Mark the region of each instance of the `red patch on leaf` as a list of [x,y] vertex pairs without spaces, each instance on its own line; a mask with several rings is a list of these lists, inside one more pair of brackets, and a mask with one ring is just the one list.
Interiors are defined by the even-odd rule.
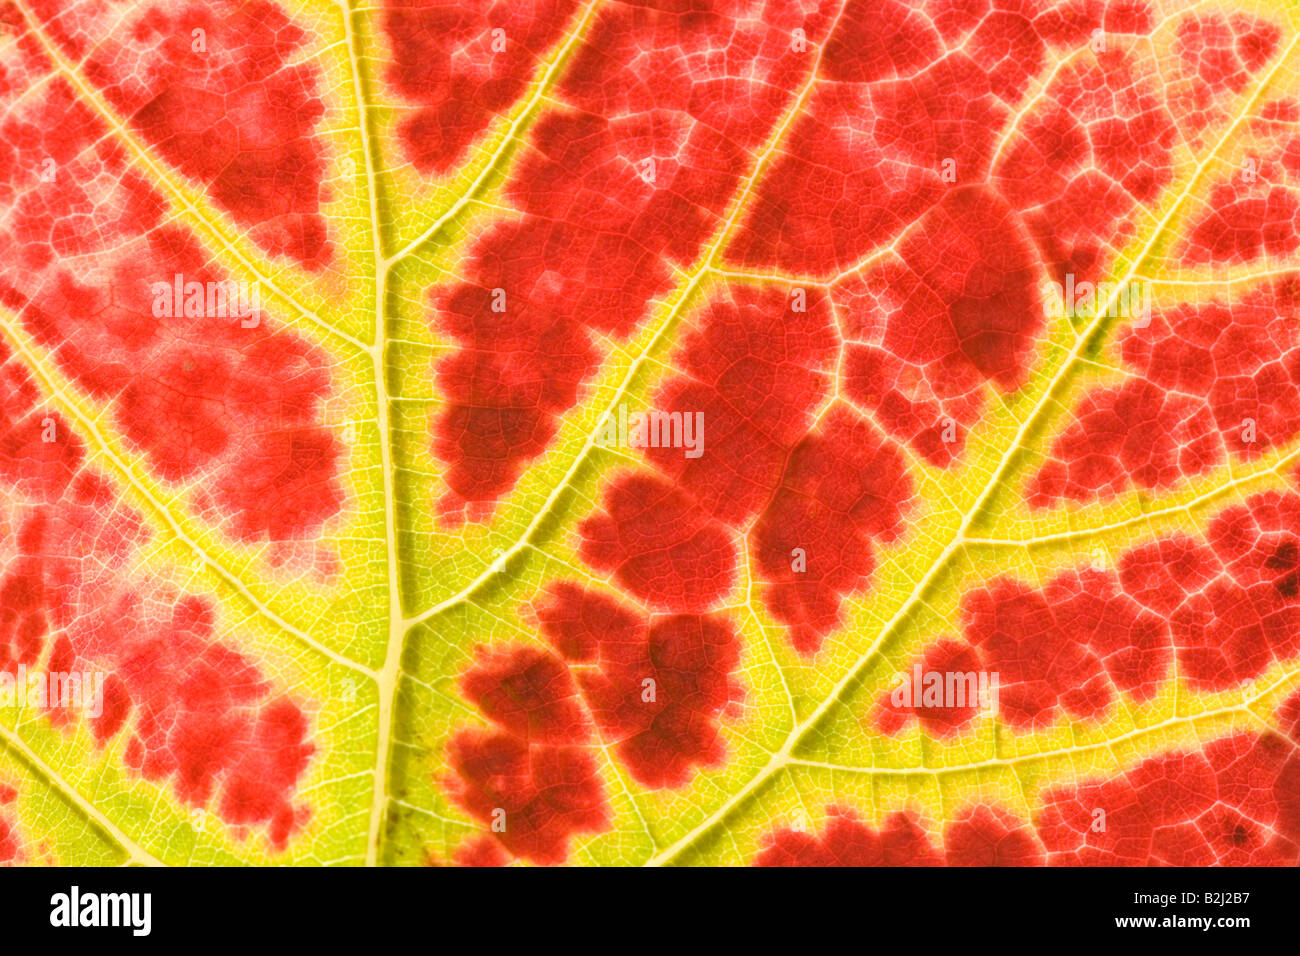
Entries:
[[[827,42],[818,85],[784,142],[782,152],[761,180],[727,256],[743,266],[819,275],[845,270],[867,254],[888,244],[947,194],[950,182],[964,184],[982,181],[999,131],[1010,112],[992,93],[988,70],[963,50],[944,52],[965,44],[938,36],[928,11],[912,10],[900,2],[862,2],[849,2]],[[1014,25],[991,23],[982,37],[989,51],[1017,42]],[[945,160],[949,159],[955,180],[944,181]],[[998,73],[1007,81],[1017,82],[1003,70]]]
[[[210,255],[182,228],[166,224],[167,210],[160,195],[134,171],[99,119],[78,102],[63,80],[45,80],[50,66],[22,34],[7,66],[26,75],[35,92],[12,101],[0,127],[0,191],[13,204],[0,231],[9,251],[0,268],[0,303],[15,312],[65,376],[109,409],[113,424],[164,481],[180,484],[196,483],[200,504],[242,541],[288,541],[312,537],[342,509],[341,444],[322,423],[322,403],[330,392],[329,365],[321,352],[289,330],[270,330],[265,314],[234,315],[236,299],[228,298],[230,277],[211,264]],[[25,433],[9,435],[9,456],[56,455],[56,450],[36,451],[30,422]],[[201,290],[199,299],[225,308],[206,318],[187,310],[188,288]],[[44,179],[40,157],[49,156],[55,176]],[[178,276],[183,295],[175,296]]]
[[531,743],[556,745],[579,743],[587,739],[588,731],[585,715],[568,669],[564,663],[545,651],[520,646],[505,653],[493,654],[480,650],[476,664],[461,681],[462,693],[488,718],[515,735]]
[[[1025,220],[1050,262],[1062,272],[1091,270],[1104,247],[1129,228],[1121,222],[1139,202],[1150,202],[1170,180],[1175,127],[1163,100],[1164,80],[1154,66],[1127,48],[1143,49],[1125,35],[1149,33],[1155,22],[1146,3],[1062,4],[1031,13],[1018,4],[994,4],[1001,9],[941,3],[917,10],[915,3],[850,1],[825,47],[819,83],[780,156],[761,183],[728,256],[746,267],[773,267],[815,275],[842,274],[896,241],[953,190],[990,179]],[[1103,25],[1112,48],[1096,59],[1074,55]],[[1052,77],[1045,94],[1027,99],[1050,56],[1068,61]],[[1003,145],[998,136],[1014,115],[1017,128]]]
[[271,254],[287,256],[316,271],[332,260],[325,219],[320,212],[325,159],[315,131],[325,111],[317,92],[321,80],[319,68],[300,60],[307,36],[276,4],[262,0],[245,3],[210,0],[201,3],[155,4],[132,10],[94,0],[37,0],[32,7],[64,54],[75,61],[131,128],[182,174],[207,186],[210,197]]
[[0,866],[5,866],[23,863],[22,847],[17,830],[16,824],[4,815],[0,815]]
[[697,766],[719,767],[726,753],[717,722],[719,717],[742,693],[732,680],[741,651],[729,621],[681,614],[653,621],[637,644],[603,646],[598,670],[581,674],[578,679],[605,738],[617,742],[616,749],[634,779],[649,788],[680,787],[690,780]]
[[1286,276],[1233,302],[1178,306],[1155,315],[1147,327],[1129,327],[1119,339],[1120,352],[1133,377],[1125,384],[1095,389],[1085,395],[1072,422],[1052,446],[1051,459],[1035,474],[1028,491],[1029,504],[1043,508],[1061,499],[1082,500],[1113,497],[1133,485],[1164,490],[1221,464],[1227,456],[1247,461],[1300,435],[1300,334],[1293,317],[1300,303],[1300,280]]
[[739,700],[742,692],[732,679],[740,658],[740,645],[729,621],[724,618],[681,614],[652,617],[647,623],[605,596],[569,585],[554,587],[537,612],[543,636],[556,648],[582,647],[592,656],[581,658],[591,666],[575,667],[576,679],[605,741],[615,744],[615,750],[637,782],[651,788],[678,787],[689,780],[696,765],[717,766],[726,754],[716,721],[730,705]]
[[819,837],[786,828],[768,836],[767,846],[754,861],[757,866],[869,867],[890,866],[1040,866],[1045,856],[1032,831],[1001,810],[980,805],[964,811],[945,833],[944,846],[936,848],[912,814],[893,813],[879,832],[858,820],[849,811],[834,807],[830,808],[825,832]]
[[942,866],[942,859],[929,841],[925,832],[909,814],[897,813],[888,818],[883,829],[878,831],[856,819],[847,811],[832,808],[825,832],[819,837],[792,829],[782,829],[770,837],[768,847],[761,852],[755,862],[757,866],[816,867],[889,866]]
[[1169,617],[1183,677],[1197,690],[1223,690],[1259,676],[1276,661],[1290,660],[1300,653],[1300,496],[1290,493],[1269,492],[1249,498],[1244,505],[1225,510],[1212,522],[1206,535],[1220,567],[1208,583],[1194,591],[1187,591]]
[[382,25],[392,50],[387,78],[402,98],[415,105],[400,125],[400,135],[408,156],[421,172],[442,174],[465,161],[470,146],[498,119],[508,113],[562,35],[578,4],[575,0],[538,0],[526,3],[491,0],[415,0],[387,0]]
[[1215,186],[1206,205],[1207,209],[1190,227],[1182,260],[1192,266],[1207,264],[1236,265],[1252,262],[1263,257],[1282,259],[1300,249],[1300,200],[1295,191],[1285,185],[1262,183],[1257,179],[1248,187],[1229,182]]
[[580,527],[582,558],[595,569],[611,572],[628,591],[656,609],[687,612],[707,611],[732,589],[738,551],[730,533],[682,491],[657,476],[629,474],[613,482],[604,495],[605,511],[587,518]]
[[[941,640],[927,650],[919,663],[920,681],[917,670],[904,675],[898,686],[880,699],[873,715],[873,723],[886,733],[891,735],[899,733],[911,719],[916,719],[927,732],[942,737],[951,736],[975,718],[983,703],[978,696],[979,676],[984,664],[975,649],[952,640]],[[963,700],[943,699],[935,706],[928,706],[924,698],[926,675],[941,674],[942,686],[947,689],[950,683],[956,691],[959,680]],[[967,675],[974,675],[974,684],[966,680]],[[968,684],[975,692],[967,695]]]
[[845,316],[846,356],[843,385],[848,398],[870,410],[883,427],[933,464],[944,466],[960,454],[966,432],[984,406],[983,390],[989,382],[1008,392],[1026,381],[1031,352],[1044,323],[1038,288],[1039,274],[1033,247],[1016,214],[996,193],[984,187],[966,187],[950,191],[891,254],[860,276],[854,275],[837,286],[834,294]]
[[1116,388],[1107,387],[1089,391],[1074,412],[1075,419],[1055,442],[1051,452],[1052,459],[1035,474],[1026,496],[1031,507],[1045,507],[1060,499],[1082,501],[1114,498],[1134,484],[1159,491],[1174,487],[1186,476],[1204,473],[1222,460],[1224,452],[1220,436],[1205,402],[1166,389],[1142,378]]
[[812,289],[758,290],[741,286],[703,308],[698,329],[687,336],[675,359],[680,372],[669,376],[655,392],[655,409],[668,415],[697,416],[702,423],[700,454],[693,457],[674,447],[647,447],[642,453],[659,474],[621,477],[606,494],[606,512],[584,522],[582,556],[598,570],[616,570],[617,581],[650,606],[689,611],[706,609],[727,594],[736,575],[735,537],[748,533],[765,602],[775,618],[790,627],[791,642],[803,653],[816,652],[823,636],[840,624],[843,600],[866,583],[875,566],[872,542],[894,540],[913,492],[905,463],[897,448],[852,409],[838,404],[816,421],[816,412],[829,396],[838,340],[825,297]]
[[959,374],[966,370],[1009,391],[1025,383],[1029,349],[1042,324],[1036,282],[1036,266],[1030,246],[1018,232],[1012,210],[989,190],[975,187],[951,191],[922,222],[919,234],[902,242],[894,275],[900,284],[897,319],[887,325],[883,346],[901,361],[919,365],[948,364]]
[[456,864],[463,867],[502,867],[508,865],[509,860],[499,843],[489,837],[484,836],[468,840],[457,849],[455,856]]
[[1215,577],[1220,566],[1213,553],[1201,543],[1181,534],[1176,534],[1139,547],[1122,555],[1117,563],[1120,580],[1124,590],[1160,616],[1166,617],[1181,605],[1187,595],[1202,591],[1207,583]]
[[965,812],[945,833],[946,862],[948,866],[1014,867],[1043,865],[1044,860],[1043,849],[1029,829],[1010,815],[998,809],[985,806],[980,806]]
[[536,608],[540,631],[563,658],[573,663],[594,663],[598,658],[602,644],[631,645],[640,639],[642,624],[632,611],[612,600],[602,598],[571,582],[560,582],[549,588],[549,599]]
[[809,434],[790,454],[780,488],[753,527],[752,540],[756,569],[765,583],[764,599],[774,617],[789,627],[791,644],[802,653],[816,652],[825,636],[842,624],[842,602],[866,583],[875,566],[872,541],[893,541],[901,531],[905,507],[913,493],[905,462],[894,446],[871,425],[847,409],[837,408],[827,416],[821,428]]
[[433,421],[435,455],[448,464],[442,510],[449,521],[481,516],[513,487],[523,467],[543,452],[601,359],[594,335],[629,336],[645,318],[655,297],[666,294],[676,280],[674,269],[690,268],[706,239],[722,225],[722,215],[759,147],[801,83],[813,57],[791,49],[792,30],[804,29],[813,43],[826,19],[824,13],[783,6],[767,10],[761,22],[744,11],[683,13],[618,4],[599,13],[553,96],[571,108],[544,111],[529,135],[520,162],[504,188],[519,217],[496,224],[474,243],[458,283],[435,288],[432,299],[438,331],[456,341],[457,349],[437,363],[437,381],[449,404]]
[[[1120,555],[1116,572],[1084,568],[1059,573],[1040,590],[1004,576],[966,595],[962,603],[964,635],[971,649],[942,639],[923,654],[922,671],[998,673],[998,714],[1016,729],[1043,727],[1062,713],[1079,720],[1103,720],[1119,694],[1138,702],[1152,698],[1169,675],[1175,655],[1179,674],[1195,691],[1223,691],[1259,677],[1273,664],[1300,656],[1300,494],[1268,491],[1221,512],[1210,523],[1203,542],[1175,533]],[[934,707],[898,707],[887,694],[876,707],[875,722],[886,733],[897,734],[914,715],[929,732],[948,735],[975,717],[945,701]]]
[[1292,659],[1300,650],[1300,587],[1297,583],[1297,556],[1300,552],[1300,495],[1271,492],[1249,498],[1244,506],[1229,508],[1216,517],[1207,531],[1208,546],[1179,535],[1136,549],[1122,557],[1119,564],[1124,587],[1156,613],[1167,616],[1183,677],[1197,690],[1221,691],[1257,677],[1275,661]]
[[[1103,720],[1120,693],[1137,702],[1152,698],[1168,674],[1173,657],[1169,628],[1161,612],[1144,607],[1132,594],[1124,593],[1114,572],[1086,569],[1061,572],[1040,591],[1010,578],[1000,578],[966,596],[961,605],[966,645],[945,639],[929,647],[917,665],[923,675],[941,674],[943,693],[937,700],[925,698],[915,687],[915,672],[905,675],[907,694],[901,707],[891,691],[880,699],[873,719],[885,733],[896,734],[914,717],[928,732],[948,736],[965,728],[986,706],[996,708],[997,715],[1018,730],[1040,728],[1054,722],[1062,712],[1075,719]],[[994,700],[977,702],[950,700],[947,695],[968,687],[987,686]]]
[[1177,72],[1171,85],[1173,106],[1183,126],[1191,133],[1200,133],[1228,119],[1233,101],[1265,67],[1280,46],[1281,32],[1276,25],[1255,18],[1244,12],[1229,15],[1216,11],[1190,13],[1177,23],[1173,45]]
[[1092,779],[1047,789],[1031,825],[996,807],[978,806],[965,810],[944,832],[942,848],[937,850],[914,816],[903,812],[891,815],[880,832],[856,820],[850,811],[831,806],[825,832],[819,837],[788,828],[773,832],[754,863],[761,866],[856,866],[915,865],[1000,866],[1050,865],[1123,866],[1295,866],[1300,859],[1300,694],[1294,694],[1279,709],[1279,732],[1238,733],[1210,741],[1198,751],[1177,750],[1151,757],[1114,778]]
[[834,391],[833,373],[840,341],[826,296],[815,288],[787,290],[738,286],[707,303],[673,355],[674,372],[657,389],[652,407],[663,412],[703,415],[704,441],[699,457],[690,458],[679,448],[645,448],[642,454],[656,469],[698,501],[708,512],[732,527],[741,527],[768,504],[780,484],[792,451],[813,426],[817,409]]
[[1103,263],[1115,255],[1134,229],[1133,212],[1141,205],[1153,203],[1173,180],[1172,152],[1177,142],[1176,127],[1165,94],[1165,80],[1141,43],[1132,46],[1108,34],[1108,50],[1095,56],[1081,56],[1063,65],[1053,78],[1045,95],[1033,104],[1003,148],[992,179],[1011,206],[1020,211],[1049,268],[1050,279],[1064,283],[1068,274],[1080,281],[1095,281]]
[[456,801],[470,814],[492,828],[492,834],[465,849],[467,865],[495,865],[502,853],[493,847],[493,839],[511,854],[542,864],[560,863],[568,856],[570,839],[576,834],[597,832],[608,826],[608,806],[595,761],[589,750],[591,728],[567,666],[549,652],[527,646],[492,651],[479,649],[475,663],[461,680],[462,691],[499,729],[489,732],[470,730],[458,732],[448,744],[448,760],[454,774],[449,783]]
[[470,815],[486,823],[504,822],[504,829],[493,835],[511,854],[545,865],[564,862],[573,834],[597,832],[608,826],[608,809],[594,760],[586,748],[533,745],[507,732],[462,731],[448,743],[448,761],[455,776],[449,782],[455,801]]
[[1238,734],[1210,742],[1201,751],[1172,753],[1151,758],[1119,777],[1056,788],[1044,795],[1044,809],[1036,815],[1036,825],[1052,865],[1116,865],[1231,866],[1296,865],[1300,860],[1300,758],[1296,758],[1295,743],[1272,733],[1258,735]]
[[1004,578],[968,595],[961,604],[966,638],[978,651],[984,669],[998,674],[998,713],[1017,729],[1040,727],[1054,721],[1059,710],[1077,719],[1103,720],[1119,692],[1139,701],[1153,697],[1168,672],[1172,659],[1168,632],[1164,621],[1120,590],[1114,573],[1089,569],[1064,572],[1051,580],[1041,592]]
[[[182,802],[194,807],[211,806],[232,827],[266,826],[272,844],[281,849],[308,818],[307,809],[293,804],[292,797],[317,748],[309,741],[310,721],[299,705],[276,692],[253,660],[215,638],[210,605],[197,597],[144,597],[139,588],[114,592],[101,583],[80,582],[79,590],[97,606],[81,610],[52,650],[49,667],[62,672],[95,672],[105,676],[103,712],[90,722],[97,739],[107,741],[126,722],[132,728],[125,755],[125,764],[149,780],[170,782]],[[65,723],[70,715],[55,714],[56,723]]]
[[0,866],[20,865],[26,861],[21,835],[16,821],[12,819],[10,812],[16,803],[18,792],[13,786],[0,782]]
[[527,646],[477,652],[476,661],[461,681],[464,693],[498,728],[492,731],[464,730],[453,736],[447,751],[453,774],[448,782],[459,805],[483,823],[506,825],[464,850],[465,860],[489,860],[465,865],[494,865],[499,856],[484,844],[491,838],[512,855],[546,865],[565,861],[574,834],[599,832],[609,825],[609,810],[594,753],[597,742],[608,745],[638,783],[649,788],[679,787],[688,781],[697,765],[717,766],[726,755],[717,720],[741,695],[732,680],[741,649],[729,622],[721,618],[680,614],[647,619],[607,597],[564,581],[553,586],[535,610],[541,634],[562,657]]
[[[46,650],[45,674],[77,675],[83,697],[46,702],[52,723],[69,728],[85,709],[95,739],[105,742],[129,725],[125,764],[147,779],[172,786],[180,802],[196,807],[210,806],[231,827],[266,826],[273,846],[282,847],[307,818],[306,809],[293,803],[294,793],[316,748],[309,740],[309,720],[299,705],[275,691],[254,661],[216,637],[214,615],[209,601],[122,571],[133,566],[150,536],[138,514],[118,498],[105,480],[85,467],[83,445],[62,417],[40,405],[29,374],[0,347],[1,449],[0,479],[8,497],[0,538],[0,667],[12,675],[20,665],[34,668]],[[12,454],[34,422],[51,438],[41,455]],[[93,712],[97,695],[103,708]]]

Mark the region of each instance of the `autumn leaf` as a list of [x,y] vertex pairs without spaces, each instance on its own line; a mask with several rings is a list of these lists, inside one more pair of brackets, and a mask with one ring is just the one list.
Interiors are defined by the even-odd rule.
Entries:
[[0,0],[0,863],[786,865],[1292,864],[1300,857],[1300,12],[1286,2],[1149,0],[739,0],[735,2]]

